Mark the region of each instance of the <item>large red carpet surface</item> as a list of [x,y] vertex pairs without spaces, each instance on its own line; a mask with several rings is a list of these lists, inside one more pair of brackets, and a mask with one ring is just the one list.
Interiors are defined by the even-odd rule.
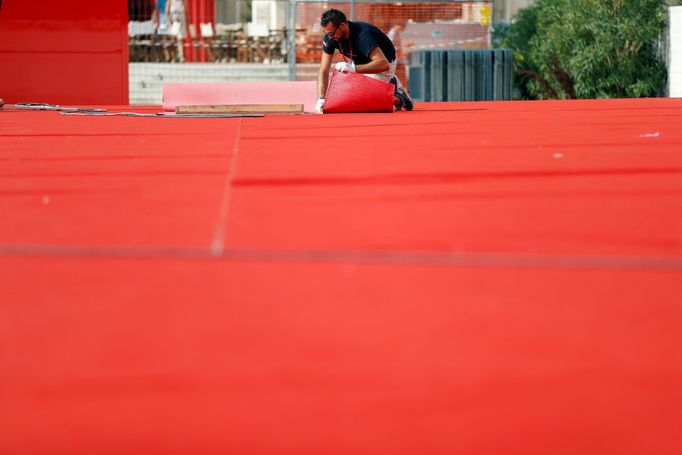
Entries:
[[267,116],[260,118],[194,119],[70,116],[52,112],[0,111],[0,454],[262,453],[299,454],[680,454],[682,445],[682,99],[417,104],[412,113]]

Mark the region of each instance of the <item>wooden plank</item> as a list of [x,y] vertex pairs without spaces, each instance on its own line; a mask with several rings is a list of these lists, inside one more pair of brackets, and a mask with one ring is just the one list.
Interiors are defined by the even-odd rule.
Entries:
[[303,113],[304,104],[230,104],[228,105],[181,105],[176,107],[176,114],[223,114],[227,113],[242,114],[298,114]]

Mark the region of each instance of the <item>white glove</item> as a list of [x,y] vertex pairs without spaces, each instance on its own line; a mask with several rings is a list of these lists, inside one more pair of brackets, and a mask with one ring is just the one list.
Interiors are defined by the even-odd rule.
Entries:
[[340,62],[336,63],[335,67],[336,71],[345,72],[356,72],[356,69],[354,64],[351,60],[351,62]]
[[315,108],[316,112],[321,113],[323,113],[323,108],[325,100],[325,98],[321,97],[319,98],[318,99]]

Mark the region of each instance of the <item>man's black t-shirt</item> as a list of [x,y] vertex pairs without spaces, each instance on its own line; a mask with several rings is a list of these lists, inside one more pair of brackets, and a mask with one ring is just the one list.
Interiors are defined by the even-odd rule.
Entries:
[[366,64],[371,61],[369,57],[370,52],[377,47],[380,48],[389,62],[395,61],[396,56],[395,47],[389,38],[379,29],[374,25],[364,22],[348,21],[348,25],[350,32],[350,36],[348,40],[331,40],[326,34],[324,35],[323,52],[332,56],[335,50],[339,49],[346,57],[350,57],[352,52],[352,58],[355,64]]

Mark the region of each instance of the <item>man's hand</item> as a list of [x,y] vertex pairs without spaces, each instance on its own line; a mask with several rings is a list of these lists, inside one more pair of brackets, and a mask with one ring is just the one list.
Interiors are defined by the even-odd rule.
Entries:
[[338,62],[335,66],[336,71],[345,72],[356,72],[356,69],[354,64],[351,60],[351,62]]
[[315,108],[316,112],[321,113],[323,113],[323,108],[325,100],[325,98],[319,97]]

